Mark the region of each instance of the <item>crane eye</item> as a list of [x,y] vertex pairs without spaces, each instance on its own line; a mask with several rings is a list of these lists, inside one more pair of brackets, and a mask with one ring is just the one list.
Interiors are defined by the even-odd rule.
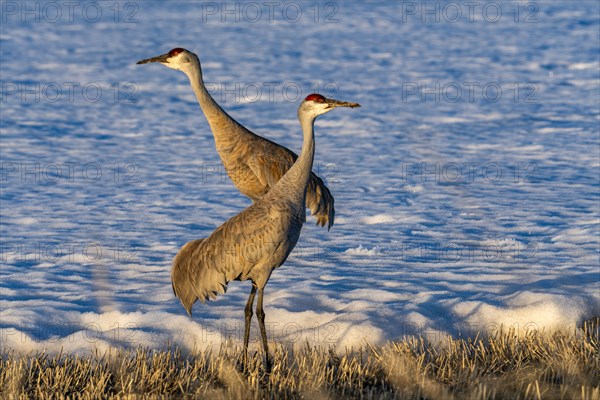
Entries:
[[170,51],[169,51],[168,55],[171,57],[175,56],[179,54],[185,50],[182,48],[175,48]]
[[305,101],[312,101],[321,103],[326,101],[325,97],[319,94],[309,94],[305,99]]

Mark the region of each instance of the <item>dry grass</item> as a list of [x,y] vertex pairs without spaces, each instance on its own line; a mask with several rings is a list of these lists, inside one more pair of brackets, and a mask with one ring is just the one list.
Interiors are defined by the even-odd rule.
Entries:
[[83,357],[62,354],[51,356],[44,354],[21,356],[10,353],[0,354],[0,397],[17,399],[40,398],[44,399],[67,398],[216,398],[228,399],[297,398],[324,399],[350,398],[385,399],[600,399],[600,361],[598,319],[575,332],[547,334],[532,333],[520,338],[513,333],[500,334],[488,339],[451,339],[433,346],[422,339],[408,339],[376,348],[370,347],[341,355],[327,349],[305,346],[294,351],[278,345],[273,354],[274,368],[270,375],[265,373],[260,355],[255,356],[244,369],[241,365],[239,349],[226,345],[216,352],[208,351],[194,355],[184,355],[178,350],[160,351],[141,349],[134,351],[115,350],[111,352]]

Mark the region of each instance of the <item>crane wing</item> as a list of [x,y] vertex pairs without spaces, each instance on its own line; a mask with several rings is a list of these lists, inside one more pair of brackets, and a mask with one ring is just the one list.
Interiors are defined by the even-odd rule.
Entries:
[[[219,294],[225,293],[229,281],[237,279],[267,280],[272,269],[280,266],[296,243],[289,240],[290,235],[289,222],[294,219],[282,214],[290,212],[288,208],[271,205],[268,209],[254,204],[224,223],[207,238],[192,241],[183,246],[174,259],[171,274],[174,292],[190,315],[193,304],[199,299],[202,303],[209,299],[213,299]],[[302,224],[299,222],[298,235]]]
[[[267,156],[257,153],[251,155],[247,161],[247,165],[262,185],[272,188],[281,178],[293,164],[298,156],[286,148],[279,148],[281,150]],[[307,185],[306,200],[306,206],[311,210],[311,214],[317,219],[317,225],[322,226],[327,225],[329,230],[333,226],[335,217],[334,198],[330,191],[321,179],[312,171]]]
[[250,156],[247,162],[248,167],[250,168],[261,184],[270,188],[274,187],[275,185],[293,164],[297,158],[295,155],[291,156],[283,152],[280,157],[255,153]]

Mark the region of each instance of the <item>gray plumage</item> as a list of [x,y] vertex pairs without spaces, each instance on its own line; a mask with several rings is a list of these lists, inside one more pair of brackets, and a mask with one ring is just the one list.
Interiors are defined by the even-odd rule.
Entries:
[[[203,82],[200,62],[197,55],[182,48],[177,48],[164,55],[139,61],[138,63],[159,62],[170,68],[180,70],[187,75],[205,116],[208,121],[214,136],[217,151],[230,178],[239,191],[254,201],[263,197],[296,161],[297,155],[287,148],[251,132],[226,113],[216,102],[208,92]],[[305,204],[315,217],[318,225],[332,227],[335,218],[334,199],[327,187],[319,177],[311,172],[309,177]]]
[[203,302],[225,292],[229,281],[236,280],[252,280],[252,289],[245,309],[244,358],[246,358],[253,301],[258,291],[257,313],[263,346],[269,367],[268,351],[263,308],[263,290],[273,270],[283,264],[298,241],[305,218],[305,202],[306,190],[314,158],[314,119],[338,106],[359,107],[357,103],[342,102],[314,94],[308,96],[299,108],[298,113],[303,133],[303,145],[301,154],[293,165],[268,193],[215,230],[209,237],[192,241],[183,246],[174,259],[171,273],[173,290],[190,315],[196,299]]

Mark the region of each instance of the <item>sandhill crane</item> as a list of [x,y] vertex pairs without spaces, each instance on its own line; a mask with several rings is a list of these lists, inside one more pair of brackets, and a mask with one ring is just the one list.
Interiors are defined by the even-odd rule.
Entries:
[[317,116],[328,112],[337,107],[359,107],[360,104],[329,99],[317,94],[310,94],[300,105],[298,115],[303,133],[303,144],[301,154],[293,165],[266,195],[216,229],[209,237],[192,241],[183,246],[174,259],[171,274],[173,290],[191,317],[192,306],[198,299],[203,303],[208,299],[213,299],[219,294],[225,293],[228,282],[232,280],[252,280],[252,287],[245,309],[244,347],[243,360],[247,360],[247,351],[254,298],[258,291],[258,299],[256,310],[266,362],[267,371],[270,367],[266,333],[264,322],[263,298],[264,288],[273,270],[282,265],[297,243],[306,216],[305,209],[306,190],[314,158],[314,122]]
[[[139,61],[137,64],[158,62],[172,69],[180,70],[186,74],[213,133],[217,150],[229,177],[240,192],[249,197],[252,201],[256,201],[265,195],[295,162],[297,155],[287,148],[255,134],[239,123],[225,112],[210,95],[204,84],[199,59],[197,55],[183,48],[176,48],[163,55]],[[306,205],[317,220],[317,225],[326,226],[330,229],[334,222],[334,199],[329,190],[320,178],[311,172],[306,195]]]

